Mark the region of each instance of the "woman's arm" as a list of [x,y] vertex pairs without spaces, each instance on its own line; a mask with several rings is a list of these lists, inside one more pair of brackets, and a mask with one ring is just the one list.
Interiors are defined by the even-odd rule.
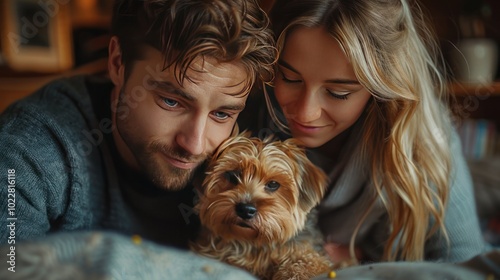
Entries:
[[427,242],[426,249],[426,259],[453,262],[465,261],[473,257],[486,251],[490,248],[483,238],[480,228],[476,207],[473,186],[469,170],[463,155],[459,138],[454,130],[451,137],[451,143],[450,148],[452,156],[452,173],[450,178],[449,201],[446,209],[445,224],[449,239],[449,245],[446,241],[440,234],[436,234]]

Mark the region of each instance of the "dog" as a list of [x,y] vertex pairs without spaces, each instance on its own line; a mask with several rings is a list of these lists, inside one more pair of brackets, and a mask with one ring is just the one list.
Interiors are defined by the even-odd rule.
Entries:
[[191,249],[199,254],[245,269],[261,279],[310,279],[315,276],[330,271],[331,264],[328,258],[313,249],[312,243],[296,239],[297,234],[304,228],[308,214],[320,201],[326,191],[327,178],[323,171],[310,162],[300,145],[294,138],[283,141],[272,140],[271,136],[263,140],[255,137],[249,138],[245,132],[223,142],[209,159],[199,200],[195,207],[201,221],[202,229],[197,239],[191,243]]

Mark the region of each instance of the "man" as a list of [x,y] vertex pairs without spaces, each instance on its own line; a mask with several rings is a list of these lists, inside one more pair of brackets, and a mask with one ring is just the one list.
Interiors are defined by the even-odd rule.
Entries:
[[[38,238],[54,232],[109,230],[130,235],[134,234],[155,242],[184,248],[197,229],[197,224],[191,208],[197,196],[190,183],[203,161],[225,139],[237,131],[236,118],[243,109],[250,89],[255,82],[272,79],[272,64],[275,58],[272,35],[267,28],[267,17],[254,0],[120,0],[115,3],[112,25],[112,38],[109,44],[109,79],[81,76],[53,82],[26,99],[8,108],[0,118],[0,170],[3,183],[10,178],[9,187],[0,188],[2,200],[2,223],[12,222],[16,225],[13,231],[2,229],[0,243],[5,245],[14,231],[16,242]],[[8,196],[14,199],[8,205]]]

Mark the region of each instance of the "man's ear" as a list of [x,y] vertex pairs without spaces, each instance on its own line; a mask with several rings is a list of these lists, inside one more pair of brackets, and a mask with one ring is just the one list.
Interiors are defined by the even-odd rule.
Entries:
[[110,41],[108,48],[108,69],[110,78],[113,83],[115,87],[121,89],[124,84],[124,75],[125,69],[124,65],[122,61],[122,54],[120,44],[117,36],[113,36]]

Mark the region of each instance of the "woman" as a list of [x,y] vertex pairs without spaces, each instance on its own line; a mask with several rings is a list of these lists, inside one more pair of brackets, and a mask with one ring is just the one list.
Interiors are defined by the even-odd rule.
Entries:
[[[486,245],[482,238],[476,213],[471,180],[460,146],[442,98],[445,92],[445,80],[440,70],[439,50],[416,2],[401,0],[278,0],[270,13],[274,27],[280,54],[274,88],[266,91],[266,99],[274,123],[305,144],[313,161],[324,169],[331,179],[330,189],[319,207],[319,226],[327,241],[326,249],[335,261],[346,260],[349,256],[368,261],[419,260],[464,261],[486,250]],[[260,132],[265,132],[269,125],[260,125]]]

